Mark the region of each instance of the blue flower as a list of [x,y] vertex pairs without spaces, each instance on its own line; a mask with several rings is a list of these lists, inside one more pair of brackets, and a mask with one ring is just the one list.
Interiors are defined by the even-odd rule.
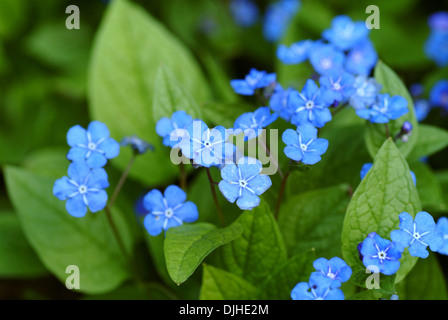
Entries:
[[224,127],[220,126],[210,129],[207,126],[202,120],[195,120],[184,130],[184,134],[182,139],[178,145],[181,148],[183,155],[190,159],[192,159],[194,164],[206,167],[209,167],[224,164],[226,160],[232,157],[236,148],[233,144],[226,142],[229,137],[229,133]]
[[305,164],[312,165],[320,161],[321,159],[321,155],[325,153],[328,147],[328,140],[320,138],[317,138],[317,129],[308,123],[297,127],[297,131],[290,129],[286,129],[281,137],[283,141],[287,146],[283,149],[287,157],[295,161],[300,161]]
[[236,135],[244,131],[245,139],[246,140],[252,139],[258,136],[261,130],[269,125],[273,122],[279,117],[277,113],[270,114],[270,107],[261,107],[253,112],[244,113],[235,120],[234,125],[234,130],[233,134]]
[[145,195],[143,202],[144,207],[149,212],[145,217],[143,222],[146,229],[151,236],[157,236],[164,230],[181,225],[185,222],[190,223],[196,221],[198,218],[198,210],[196,205],[190,201],[186,201],[187,195],[182,189],[175,185],[170,185],[165,190],[163,194],[157,189],[152,190]]
[[259,14],[259,10],[257,6],[253,1],[249,0],[232,0],[230,4],[230,11],[234,20],[236,24],[242,27],[249,27],[253,25],[257,22]]
[[287,107],[289,96],[292,92],[296,90],[289,88],[285,90],[284,90],[280,84],[277,84],[275,88],[274,92],[271,96],[269,102],[270,107],[272,111],[278,113],[280,117],[286,120],[286,121],[290,121],[293,112],[288,108]]
[[408,103],[406,99],[400,96],[395,96],[391,97],[386,93],[384,94],[380,94],[377,96],[377,100],[374,104],[367,108],[359,109],[356,110],[356,114],[360,117],[364,119],[368,120],[373,123],[386,123],[391,120],[395,120],[402,116],[408,112]]
[[430,92],[430,102],[432,106],[436,106],[441,107],[448,111],[448,80],[439,80],[432,88]]
[[414,83],[409,87],[409,91],[411,95],[414,99],[418,98],[423,95],[424,91],[424,88],[422,84],[418,83]]
[[264,88],[270,85],[276,81],[276,73],[271,73],[269,74],[265,71],[259,71],[253,68],[252,68],[248,75],[246,75],[244,80],[237,79],[235,80],[231,80],[230,84],[236,93],[243,95],[253,95],[256,89]]
[[309,60],[315,71],[321,74],[325,74],[330,70],[334,68],[343,68],[345,61],[345,56],[342,51],[336,49],[333,45],[316,42],[309,50]]
[[298,64],[303,62],[308,59],[309,50],[313,45],[313,40],[303,40],[292,44],[288,47],[285,45],[279,45],[276,52],[278,59],[285,64]]
[[349,100],[350,105],[356,110],[365,108],[369,107],[374,104],[382,86],[373,78],[369,78],[365,76],[360,75],[355,78],[354,86],[355,92],[351,96]]
[[284,34],[292,19],[300,7],[300,0],[280,0],[269,5],[266,12],[263,24],[263,34],[266,40],[270,42],[274,42],[279,40]]
[[430,27],[432,31],[441,32],[441,33],[446,32],[448,32],[448,12],[446,11],[441,11],[431,14],[431,15],[428,19],[428,24]]
[[[366,175],[373,165],[373,163],[365,163],[362,168],[360,173],[361,179],[361,180],[364,179],[365,175]],[[416,185],[416,177],[414,172],[410,170],[410,174],[413,181],[414,185]]]
[[87,163],[83,161],[70,163],[68,170],[68,177],[65,176],[55,182],[53,189],[53,193],[59,200],[66,200],[66,208],[69,214],[75,217],[83,217],[87,212],[87,208],[89,208],[91,212],[97,212],[105,208],[108,198],[105,188],[109,187],[107,172],[102,168],[97,168],[91,169]]
[[308,79],[305,85],[300,93],[296,91],[291,92],[288,99],[287,107],[293,114],[291,118],[291,123],[295,125],[300,125],[309,123],[316,127],[320,128],[333,118],[332,117],[329,107],[334,101],[334,93],[325,88],[319,88],[313,80]]
[[362,243],[360,250],[359,250],[362,257],[362,261],[365,267],[369,268],[370,271],[374,272],[378,271],[386,275],[392,275],[396,273],[400,266],[400,259],[404,249],[401,245],[386,239],[381,238],[381,237],[373,231]]
[[353,86],[355,79],[352,75],[340,69],[332,69],[325,75],[321,76],[319,80],[321,87],[331,91],[335,97],[333,99],[339,102],[343,102],[347,101],[350,96],[354,93],[355,89]]
[[369,75],[376,64],[378,59],[378,55],[373,45],[370,40],[366,39],[355,46],[347,55],[345,63],[345,67],[347,71],[357,75]]
[[425,120],[429,113],[431,109],[431,106],[428,100],[424,99],[419,99],[415,101],[414,102],[414,109],[416,118],[418,122]]
[[437,223],[436,227],[437,231],[441,233],[443,237],[443,242],[441,247],[437,252],[441,254],[448,255],[448,218],[444,217],[440,217],[437,222]]
[[352,49],[356,45],[360,42],[368,37],[369,31],[364,21],[353,22],[349,16],[341,15],[336,17],[332,20],[331,29],[325,30],[322,34],[323,38],[327,40],[332,44],[339,49],[344,51]]
[[293,288],[291,292],[291,296],[292,300],[344,300],[344,295],[342,290],[333,287],[333,280],[327,277],[321,276],[315,274],[311,274],[309,282],[300,282]]
[[171,118],[164,117],[159,120],[156,125],[156,131],[159,136],[163,138],[163,145],[173,148],[177,147],[177,144],[185,137],[185,133],[184,129],[190,124],[191,124],[193,120],[192,116],[188,115],[185,111],[177,111],[172,114]]
[[134,135],[134,136],[125,137],[121,140],[120,145],[123,146],[129,146],[136,152],[140,154],[145,154],[148,150],[153,151],[154,147],[149,143],[142,139]]
[[399,217],[400,221],[399,230],[395,230],[391,232],[391,240],[405,247],[409,247],[409,251],[410,255],[422,258],[428,257],[429,253],[426,249],[428,245],[432,251],[437,252],[442,247],[443,241],[443,235],[436,229],[436,225],[432,216],[428,212],[423,211],[418,212],[414,220],[410,214],[406,212],[402,212]]
[[248,157],[243,157],[238,160],[237,164],[232,163],[228,164],[221,169],[221,175],[222,179],[219,183],[219,189],[227,200],[232,203],[236,201],[237,206],[242,210],[251,210],[260,204],[260,200],[259,196],[267,190],[272,184],[270,177],[264,174],[260,174],[262,170],[262,166],[259,160]]
[[440,67],[446,66],[448,63],[448,32],[431,32],[430,36],[425,43],[424,50],[427,57],[431,59]]
[[106,125],[98,121],[92,121],[88,126],[87,130],[78,125],[71,127],[67,133],[67,140],[68,144],[71,148],[67,154],[67,158],[72,161],[85,161],[92,168],[96,168],[103,167],[107,162],[107,160],[118,156],[120,148],[119,143],[110,137],[110,133]]
[[345,261],[338,257],[334,257],[329,260],[324,258],[320,258],[314,261],[313,265],[316,270],[316,272],[321,274],[333,280],[332,288],[340,287],[342,283],[348,281],[352,275],[352,271],[351,267],[347,265]]

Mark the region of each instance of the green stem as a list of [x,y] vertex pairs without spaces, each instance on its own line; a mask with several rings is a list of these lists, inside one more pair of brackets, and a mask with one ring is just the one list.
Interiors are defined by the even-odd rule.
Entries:
[[134,152],[127,166],[119,180],[109,201],[110,208],[111,207],[112,207],[115,201],[125,182],[133,164],[136,156],[136,153]]
[[387,138],[390,138],[391,136],[389,128],[388,123],[385,123],[385,127],[386,133]]
[[217,209],[220,221],[222,226],[224,227],[225,225],[224,217],[220,206],[218,200],[215,188],[215,182],[214,182],[210,172],[210,168],[206,168],[207,175],[210,185],[212,195],[215,205]]
[[276,204],[275,213],[276,214],[274,216],[277,221],[278,217],[280,210],[284,193],[286,187],[286,183],[288,178],[290,174],[290,171],[288,171],[283,178],[282,181],[280,188],[279,193]]
[[187,183],[186,177],[185,166],[183,162],[182,161],[179,165],[179,176],[180,174],[179,183],[182,190],[186,191]]

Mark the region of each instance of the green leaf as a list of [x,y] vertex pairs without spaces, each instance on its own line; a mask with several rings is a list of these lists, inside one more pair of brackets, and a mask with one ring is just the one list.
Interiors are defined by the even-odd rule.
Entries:
[[[89,75],[88,97],[90,104],[90,113],[93,119],[99,120],[107,124],[113,137],[119,140],[123,137],[135,134],[154,145],[155,150],[137,158],[129,175],[146,184],[157,184],[165,182],[176,175],[178,171],[170,161],[168,149],[162,145],[160,137],[156,134],[153,110],[154,90],[157,71],[161,65],[166,66],[195,101],[201,103],[209,98],[209,89],[198,65],[185,47],[158,22],[141,8],[125,0],[116,0],[110,4],[95,40]],[[123,170],[131,157],[131,150],[122,153],[112,163]]]
[[[7,190],[21,221],[25,235],[43,263],[55,276],[64,283],[67,279],[66,268],[71,265],[79,266],[80,273],[80,291],[91,294],[98,294],[110,291],[117,287],[130,276],[129,269],[120,251],[116,240],[108,223],[105,212],[89,213],[84,218],[74,218],[66,212],[65,203],[52,195],[54,179],[34,174],[15,167],[6,167],[5,172]],[[119,231],[129,252],[131,247],[132,236],[127,229],[120,212],[112,210],[112,214]]]
[[241,224],[243,228],[243,232],[241,236],[230,243],[222,247],[223,258],[223,262],[227,270],[241,277],[254,284],[258,283],[263,280],[273,272],[278,266],[286,261],[286,250],[278,226],[267,205],[262,201],[259,206],[250,211],[244,211],[236,221]]
[[287,202],[282,205],[279,215],[278,220],[279,227],[281,231],[289,254],[297,254],[308,250],[314,248],[319,256],[329,259],[335,256],[341,256],[341,231],[346,210],[350,199],[347,185],[340,185],[334,187],[307,192],[290,197]]
[[[379,61],[375,69],[375,78],[383,87],[383,92],[393,96],[399,95],[407,99],[408,103],[408,113],[396,120],[392,120],[387,124],[391,137],[393,137],[400,132],[402,126],[405,121],[409,121],[413,127],[412,133],[407,142],[397,141],[397,147],[406,158],[411,151],[412,151],[419,135],[418,123],[415,117],[413,100],[404,84],[397,74],[381,61]],[[367,120],[366,136],[365,136],[367,148],[373,159],[387,138],[386,128],[385,124],[372,123]]]
[[409,273],[404,281],[397,285],[397,292],[400,300],[447,300],[448,295],[445,278],[441,267],[438,262],[437,257],[432,253],[428,258],[419,260],[413,270]]
[[164,249],[166,262],[169,275],[174,282],[179,285],[187,280],[193,273],[207,255],[220,246],[229,242],[241,235],[242,231],[242,227],[237,223],[235,223],[226,228],[218,229],[213,224],[203,223],[187,224],[168,230],[164,244]]
[[423,157],[432,155],[448,146],[448,131],[434,126],[423,124],[419,124],[419,134],[414,148],[408,157],[409,161],[414,161],[418,160]]
[[308,282],[310,274],[314,271],[313,262],[316,258],[316,254],[314,250],[308,250],[296,255],[280,266],[270,275],[266,279],[260,286],[260,293],[257,299],[266,300],[264,299],[285,300],[289,300],[291,292],[297,283],[302,282]]
[[[376,157],[373,165],[356,190],[349,204],[344,221],[342,232],[342,247],[343,257],[349,265],[363,267],[358,255],[357,247],[371,232],[375,232],[385,239],[389,239],[390,232],[399,227],[399,214],[405,211],[413,216],[421,210],[419,197],[409,172],[409,168],[403,156],[392,141],[388,139],[381,148]],[[397,282],[401,281],[412,268],[418,259],[410,256],[406,250],[401,259],[401,266],[397,273]]]
[[14,214],[8,213],[0,213],[0,256],[2,257],[0,260],[0,277],[5,278],[29,278],[42,276],[47,274],[48,272],[41,262],[23,234],[18,217]]
[[182,110],[195,118],[202,118],[201,111],[196,103],[181,84],[177,80],[172,72],[166,66],[162,65],[158,69],[155,80],[153,99],[153,119],[155,123],[163,117],[171,118],[171,116],[175,111]]
[[257,288],[242,278],[236,275],[220,269],[204,264],[203,271],[203,279],[200,294],[200,300],[251,300],[256,298],[257,294]]

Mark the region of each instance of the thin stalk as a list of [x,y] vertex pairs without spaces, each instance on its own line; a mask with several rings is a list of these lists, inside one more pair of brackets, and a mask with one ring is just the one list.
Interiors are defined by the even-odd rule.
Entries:
[[281,206],[283,197],[286,185],[287,180],[290,174],[290,171],[288,171],[283,178],[281,184],[278,197],[277,199],[275,211],[275,215],[274,216],[277,221],[279,213]]
[[180,174],[179,183],[182,190],[186,191],[187,182],[186,177],[185,165],[182,161],[179,165],[179,176]]
[[127,178],[135,159],[136,155],[136,153],[134,152],[127,166],[119,180],[109,201],[110,208],[111,207],[115,201],[125,182]]
[[218,200],[215,188],[215,182],[214,182],[210,172],[210,168],[206,168],[206,170],[208,178],[210,185],[212,195],[215,205],[217,209],[220,221],[222,226],[225,226],[225,223],[223,214],[220,206]]

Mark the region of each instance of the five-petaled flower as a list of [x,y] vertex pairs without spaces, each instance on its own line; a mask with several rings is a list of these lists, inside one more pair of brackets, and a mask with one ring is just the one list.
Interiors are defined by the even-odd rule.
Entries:
[[402,212],[399,216],[400,221],[399,230],[395,230],[391,232],[391,239],[405,248],[409,246],[408,248],[410,255],[422,258],[428,258],[429,252],[425,249],[429,246],[432,251],[437,252],[442,247],[443,241],[443,236],[436,228],[435,222],[432,216],[428,212],[422,211],[417,213],[414,220],[410,214],[406,212]]
[[300,282],[293,288],[291,292],[291,296],[292,300],[344,300],[344,296],[343,291],[339,289],[334,287],[334,281],[328,277],[322,276],[319,274],[312,273],[309,279],[309,282]]
[[151,236],[157,236],[164,230],[181,225],[185,222],[190,223],[196,221],[198,218],[198,210],[196,205],[190,201],[186,201],[187,195],[182,189],[175,185],[170,185],[165,190],[163,194],[157,189],[152,190],[146,194],[143,200],[143,207],[149,212],[144,219],[144,225],[146,229]]
[[151,144],[135,135],[131,136],[128,136],[123,138],[120,143],[121,146],[130,146],[133,151],[139,154],[143,154],[150,150],[151,151],[155,150],[154,149],[154,148]]
[[67,140],[68,144],[71,148],[67,154],[67,158],[75,162],[84,161],[92,168],[96,168],[103,167],[107,162],[107,160],[118,156],[120,149],[119,143],[110,137],[110,133],[106,125],[98,121],[92,121],[88,126],[87,130],[78,125],[71,127],[67,133]]
[[332,21],[331,28],[325,30],[322,34],[323,38],[327,40],[339,49],[344,51],[352,49],[355,45],[364,40],[368,38],[369,30],[366,25],[363,21],[359,21],[353,22],[350,17],[344,15],[340,15],[335,17]]
[[241,157],[237,162],[237,164],[233,163],[228,164],[221,169],[221,175],[222,179],[219,183],[219,189],[227,200],[232,203],[236,201],[236,203],[241,210],[250,210],[256,207],[260,204],[260,200],[259,196],[267,190],[272,184],[270,177],[264,174],[260,174],[262,170],[262,165],[260,161],[256,159],[248,157]]
[[374,232],[372,231],[362,243],[359,250],[361,254],[363,265],[373,272],[377,270],[386,275],[392,275],[396,273],[400,266],[400,260],[404,248],[399,244],[386,239],[384,239]]
[[377,97],[377,101],[370,106],[372,107],[357,109],[356,114],[360,117],[368,120],[373,123],[387,123],[391,120],[395,120],[402,116],[408,112],[408,102],[404,97],[400,96],[392,96],[391,98],[389,94],[385,93],[386,94],[379,94]]
[[91,212],[97,212],[105,208],[108,197],[105,188],[109,187],[107,172],[102,168],[96,168],[92,169],[83,161],[78,161],[70,164],[68,170],[68,177],[65,176],[55,182],[53,189],[53,193],[59,200],[66,200],[66,208],[69,214],[75,217],[83,217],[87,212],[87,208],[89,208]]
[[256,89],[264,88],[270,85],[276,81],[276,73],[271,73],[269,74],[265,71],[259,71],[253,68],[249,71],[249,74],[245,76],[245,79],[239,79],[231,80],[230,84],[236,93],[243,95],[253,95]]
[[303,62],[308,59],[309,50],[313,44],[313,40],[303,40],[292,44],[288,47],[284,45],[279,45],[277,49],[276,54],[279,60],[286,64],[298,64]]
[[320,258],[314,261],[313,265],[316,270],[315,274],[318,273],[333,280],[332,288],[340,287],[342,283],[347,281],[351,278],[352,271],[351,267],[347,265],[345,261],[338,257],[334,257],[329,260],[324,258]]
[[283,141],[287,146],[283,149],[287,157],[295,161],[300,161],[305,164],[312,165],[320,161],[321,159],[321,155],[325,153],[328,147],[328,140],[321,138],[317,138],[317,129],[309,124],[298,126],[296,131],[292,129],[286,129],[281,137]]

